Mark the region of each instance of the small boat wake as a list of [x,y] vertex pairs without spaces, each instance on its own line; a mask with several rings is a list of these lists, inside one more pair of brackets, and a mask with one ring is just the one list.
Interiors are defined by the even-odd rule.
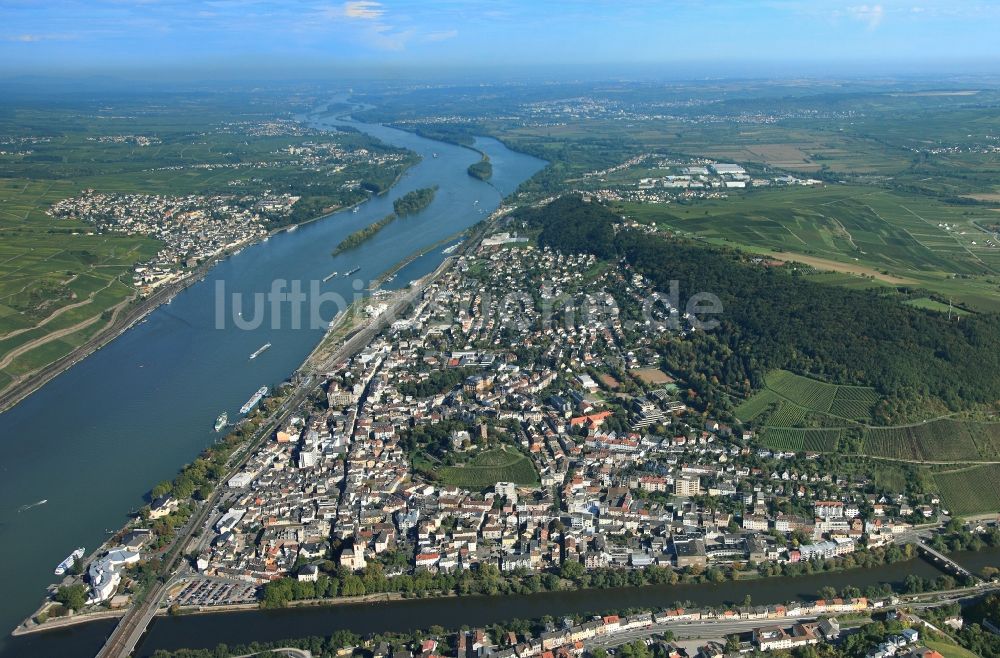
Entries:
[[43,505],[47,503],[47,499],[43,499],[34,503],[23,505],[17,509],[18,513],[24,512],[29,510]]

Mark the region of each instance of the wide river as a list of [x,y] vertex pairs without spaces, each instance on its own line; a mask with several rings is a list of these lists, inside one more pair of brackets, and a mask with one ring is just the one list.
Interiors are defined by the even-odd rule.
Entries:
[[[325,124],[347,123],[396,146],[408,148],[424,157],[387,195],[365,202],[357,212],[341,212],[247,249],[216,266],[203,281],[192,286],[121,337],[59,377],[0,418],[0,590],[0,632],[11,629],[38,604],[55,565],[76,546],[95,547],[139,505],[152,484],[170,477],[216,437],[211,425],[223,409],[234,419],[241,404],[260,386],[279,383],[300,365],[322,336],[322,328],[291,328],[289,309],[282,309],[280,326],[241,331],[226,312],[226,328],[217,328],[216,282],[224,282],[228,293],[267,293],[276,279],[311,281],[361,266],[357,277],[374,278],[397,263],[477,222],[545,163],[511,151],[493,139],[478,139],[477,147],[490,155],[495,172],[490,185],[467,176],[466,167],[480,157],[472,151],[377,125],[325,120]],[[328,633],[341,627],[363,632],[480,624],[505,618],[532,617],[633,606],[658,606],[686,600],[702,604],[739,603],[748,592],[759,603],[811,596],[824,585],[900,583],[908,573],[936,576],[939,572],[921,559],[882,568],[749,583],[570,592],[506,598],[456,598],[157,619],[136,654],[146,656],[158,648],[192,647]],[[110,621],[17,638],[0,637],[0,657],[93,657],[114,625]],[[390,213],[392,200],[411,190],[438,184],[436,200],[420,214],[393,222],[370,241],[333,259],[329,252],[345,235]],[[439,246],[405,266],[391,285],[401,285],[433,270],[444,257]],[[352,279],[339,275],[320,287],[350,300],[356,291]],[[1000,552],[987,552],[968,557],[970,568],[1000,563]],[[247,356],[267,341],[273,346],[251,362]],[[337,310],[330,303],[320,310],[327,319]],[[23,508],[45,498],[46,504]]]
[[[217,281],[225,284],[227,300],[234,293],[243,293],[245,318],[254,293],[267,293],[276,279],[301,281],[303,290],[318,281],[323,293],[337,293],[349,302],[358,293],[356,279],[368,281],[407,258],[482,220],[508,194],[546,164],[538,159],[510,151],[495,139],[480,139],[475,146],[489,155],[495,172],[489,184],[470,177],[465,169],[481,157],[471,149],[437,142],[388,127],[317,118],[321,124],[350,124],[392,145],[409,149],[423,157],[387,194],[362,204],[357,212],[345,211],[275,236],[219,263],[203,281],[191,286],[100,351],[87,358],[0,417],[0,638],[40,603],[46,586],[55,580],[51,570],[78,545],[93,550],[139,506],[154,483],[170,478],[216,438],[212,425],[222,410],[237,419],[240,406],[261,386],[281,383],[300,365],[322,337],[323,327],[311,327],[304,309],[302,328],[293,328],[290,306],[282,305],[279,325],[268,315],[260,329],[236,329],[230,302],[226,304],[225,328],[217,328]],[[416,215],[397,220],[361,246],[332,258],[331,251],[343,237],[391,213],[393,200],[412,189],[439,186],[433,204]],[[31,650],[18,640],[0,639],[0,656],[93,655],[101,641],[88,631],[90,640],[67,644],[41,636],[30,639]],[[407,265],[387,287],[402,285],[432,270],[443,260],[442,245]],[[338,309],[328,302],[318,309],[327,321]],[[268,341],[273,346],[252,361],[247,357]],[[334,270],[343,273],[324,283],[320,281]],[[342,274],[358,267],[362,269],[350,278]]]

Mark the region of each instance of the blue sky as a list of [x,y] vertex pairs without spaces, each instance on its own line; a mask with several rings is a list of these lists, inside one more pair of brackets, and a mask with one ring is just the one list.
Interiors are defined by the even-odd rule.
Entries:
[[345,2],[305,0],[0,0],[0,68],[4,73],[171,67],[203,68],[266,65],[308,69],[365,65],[429,68],[617,63],[639,63],[688,68],[695,75],[700,66],[751,68],[756,62],[771,66],[821,63],[828,67],[870,67],[905,63],[962,66],[967,62],[998,62],[1000,51],[1000,1],[960,0],[847,0],[598,0],[580,1],[558,0],[352,0]]

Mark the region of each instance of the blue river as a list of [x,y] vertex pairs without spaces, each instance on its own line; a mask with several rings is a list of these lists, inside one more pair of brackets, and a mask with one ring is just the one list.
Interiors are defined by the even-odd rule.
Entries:
[[[470,177],[465,169],[481,156],[471,149],[426,139],[404,131],[342,119],[312,119],[325,126],[350,125],[395,146],[407,148],[422,156],[421,162],[407,171],[389,193],[363,203],[355,213],[348,209],[253,245],[217,264],[203,280],[186,289],[101,350],[77,364],[0,417],[0,590],[0,656],[92,656],[111,627],[107,623],[14,639],[4,636],[40,604],[56,564],[78,546],[93,550],[137,508],[153,485],[169,478],[217,438],[212,425],[222,411],[237,419],[241,405],[261,386],[272,387],[287,379],[322,338],[325,325],[339,309],[330,301],[316,308],[323,322],[312,322],[308,303],[302,306],[301,321],[296,323],[291,304],[282,304],[277,314],[265,313],[260,327],[246,330],[235,325],[249,322],[255,293],[267,294],[278,281],[286,292],[296,281],[306,293],[314,284],[325,294],[335,293],[348,302],[365,293],[369,281],[415,254],[423,254],[406,265],[386,287],[398,287],[433,270],[445,258],[441,251],[458,239],[441,242],[480,221],[523,181],[545,166],[542,160],[511,151],[495,139],[478,138],[475,147],[489,155],[495,173],[488,183]],[[391,213],[393,200],[412,190],[437,185],[434,203],[419,213],[396,221],[358,247],[332,258],[331,251],[346,235]],[[248,356],[267,342],[273,345],[252,361]],[[234,307],[233,295],[242,300],[242,307]],[[334,271],[341,273],[326,282],[321,281]]]

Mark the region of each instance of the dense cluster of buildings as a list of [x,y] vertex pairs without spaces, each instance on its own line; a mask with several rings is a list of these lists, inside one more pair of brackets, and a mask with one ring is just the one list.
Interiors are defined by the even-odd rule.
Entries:
[[[614,167],[585,174],[583,178],[599,185],[587,193],[607,202],[656,203],[725,198],[732,192],[753,188],[795,185],[820,185],[819,180],[763,171],[752,173],[739,164],[718,162],[703,158],[672,158],[653,153],[648,153],[630,159]],[[636,176],[630,169],[641,170],[643,176]]]
[[299,198],[287,195],[265,195],[259,198],[247,197],[187,195],[183,197],[143,194],[102,193],[87,189],[83,194],[56,202],[49,212],[56,217],[80,220],[93,225],[97,233],[108,232],[152,236],[164,244],[153,259],[134,266],[134,284],[144,292],[180,277],[186,268],[193,267],[225,251],[264,237],[267,233],[266,218],[275,214],[287,213]]
[[[878,489],[860,476],[840,477],[822,468],[817,458],[755,447],[751,434],[690,412],[670,377],[657,368],[657,345],[690,333],[666,298],[624,265],[606,267],[588,255],[569,255],[496,238],[428,286],[411,314],[396,321],[354,358],[328,372],[326,401],[302,407],[227,485],[226,513],[220,513],[197,561],[200,571],[256,584],[291,575],[305,580],[319,577],[317,566],[330,559],[346,569],[360,570],[377,560],[389,576],[422,570],[450,571],[492,564],[502,572],[525,573],[580,563],[585,569],[667,567],[693,573],[741,564],[790,563],[848,555],[860,546],[890,543],[911,527],[899,514],[914,511],[905,498]],[[521,463],[521,470],[498,470],[472,487],[461,470],[479,456]],[[536,475],[524,479],[525,461]],[[631,319],[641,308],[646,321]]]
[[[793,607],[775,606],[726,610],[721,612],[689,610],[678,608],[655,613],[639,613],[626,616],[611,614],[580,619],[569,617],[547,621],[530,632],[501,631],[494,635],[482,628],[459,631],[453,635],[428,637],[416,644],[390,646],[387,642],[372,641],[365,645],[366,652],[377,658],[567,658],[574,656],[596,655],[596,649],[617,647],[630,642],[640,641],[653,650],[653,654],[670,658],[720,658],[757,652],[786,652],[814,645],[836,643],[842,639],[841,625],[836,615],[869,614],[878,610],[882,604],[857,599],[853,600],[818,601]],[[919,644],[921,619],[907,615],[907,625],[898,632],[888,634],[868,651],[867,658],[942,658],[940,653]],[[671,641],[661,639],[665,631],[676,630],[690,624],[728,624],[768,620],[769,624],[730,635],[737,644],[702,639]],[[702,626],[704,637],[713,637],[712,626]],[[359,647],[345,647],[344,654]]]
[[103,144],[119,144],[143,147],[162,143],[160,139],[154,136],[127,134],[119,135],[104,135],[93,137],[88,137],[87,140]]

